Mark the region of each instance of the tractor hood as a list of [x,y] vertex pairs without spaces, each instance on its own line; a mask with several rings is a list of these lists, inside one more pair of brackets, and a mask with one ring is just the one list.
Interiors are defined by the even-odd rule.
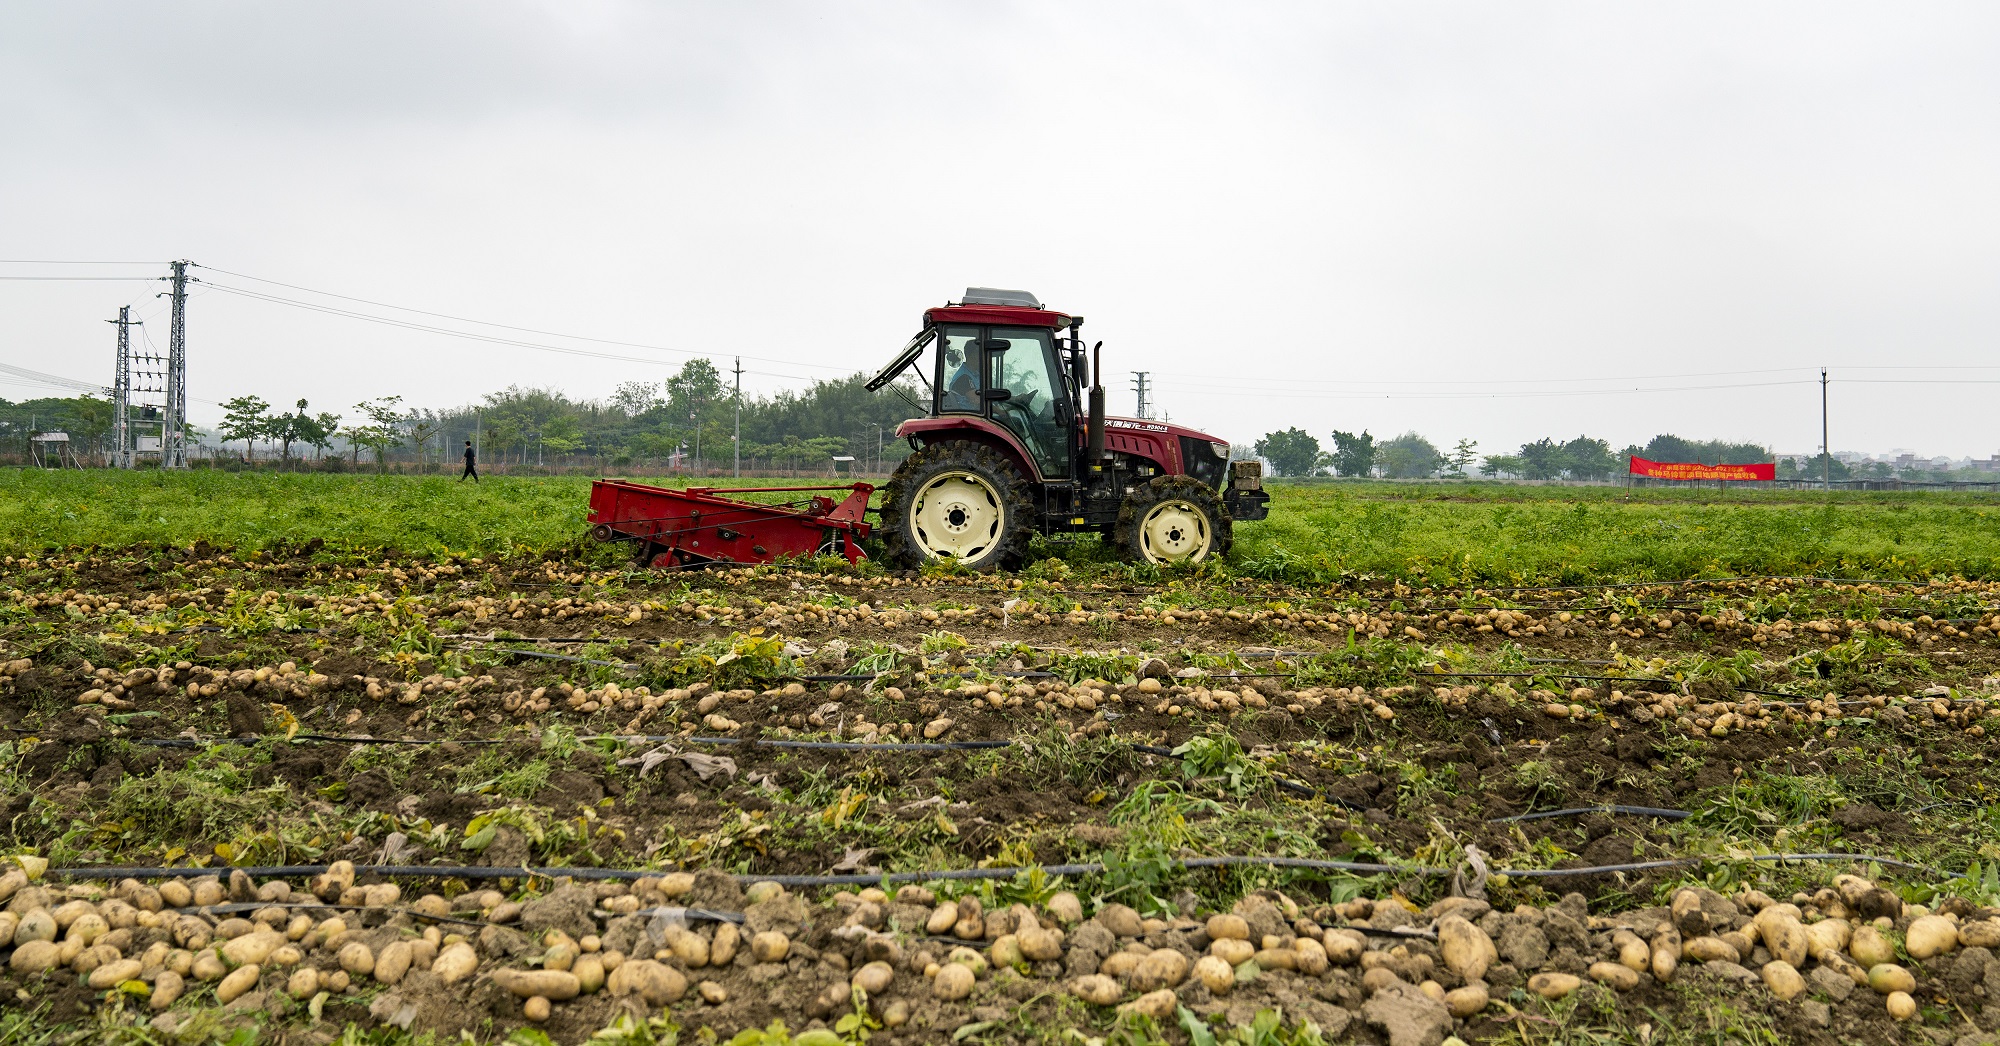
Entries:
[[1141,432],[1158,434],[1166,436],[1183,437],[1212,443],[1227,444],[1226,440],[1188,427],[1154,420],[1107,416],[1106,427],[1108,432]]

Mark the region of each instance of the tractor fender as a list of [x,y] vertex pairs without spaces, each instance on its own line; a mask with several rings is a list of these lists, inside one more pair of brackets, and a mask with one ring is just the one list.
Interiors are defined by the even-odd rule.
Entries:
[[919,445],[947,440],[960,440],[987,445],[1008,458],[1022,476],[1039,485],[1048,481],[1017,438],[1003,426],[984,418],[964,415],[947,416],[906,420],[899,425],[895,432],[896,437],[911,440]]

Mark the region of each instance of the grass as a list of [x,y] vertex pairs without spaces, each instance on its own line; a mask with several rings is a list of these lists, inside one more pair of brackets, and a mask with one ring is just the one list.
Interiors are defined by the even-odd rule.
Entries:
[[[1971,493],[1738,491],[1510,486],[1491,484],[1274,483],[1272,519],[1238,526],[1232,571],[1287,581],[1328,581],[1362,574],[1428,583],[1511,584],[1666,579],[1737,574],[1820,574],[1904,578],[1938,575],[2000,576],[2000,498]],[[21,554],[65,547],[208,543],[243,550],[289,548],[316,538],[344,552],[418,555],[534,555],[583,548],[589,481],[583,477],[495,477],[476,487],[446,478],[357,474],[53,471],[0,471],[0,552]],[[1030,579],[1078,570],[1152,582],[1159,571],[1111,563],[1097,542],[1057,547],[1025,575]]]

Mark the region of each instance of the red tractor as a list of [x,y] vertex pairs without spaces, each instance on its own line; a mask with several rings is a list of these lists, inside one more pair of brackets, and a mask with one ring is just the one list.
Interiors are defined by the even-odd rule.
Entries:
[[969,287],[962,301],[926,310],[923,329],[866,386],[877,391],[912,369],[928,348],[937,348],[932,364],[915,372],[930,393],[929,416],[903,422],[895,432],[916,448],[889,479],[877,527],[891,565],[906,568],[949,556],[974,569],[1011,569],[1023,562],[1032,535],[1106,534],[1128,558],[1153,563],[1195,562],[1228,552],[1234,520],[1264,520],[1269,496],[1261,489],[1261,466],[1255,461],[1230,462],[1228,442],[1188,428],[1144,419],[1106,418],[1099,366],[1102,342],[1093,360],[1081,340],[1082,317],[1048,310],[1029,292]]

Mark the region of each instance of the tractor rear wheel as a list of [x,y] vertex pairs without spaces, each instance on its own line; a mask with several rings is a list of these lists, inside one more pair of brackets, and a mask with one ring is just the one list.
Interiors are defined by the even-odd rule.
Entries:
[[1233,541],[1231,516],[1217,492],[1190,476],[1160,476],[1138,487],[1122,503],[1113,536],[1122,554],[1137,561],[1158,564],[1192,563],[1225,555]]
[[888,482],[880,515],[886,558],[894,566],[912,570],[931,560],[954,558],[973,570],[1014,569],[1025,559],[1034,528],[1033,505],[1026,480],[1006,457],[986,446],[966,441],[947,441],[929,445],[906,459]]

